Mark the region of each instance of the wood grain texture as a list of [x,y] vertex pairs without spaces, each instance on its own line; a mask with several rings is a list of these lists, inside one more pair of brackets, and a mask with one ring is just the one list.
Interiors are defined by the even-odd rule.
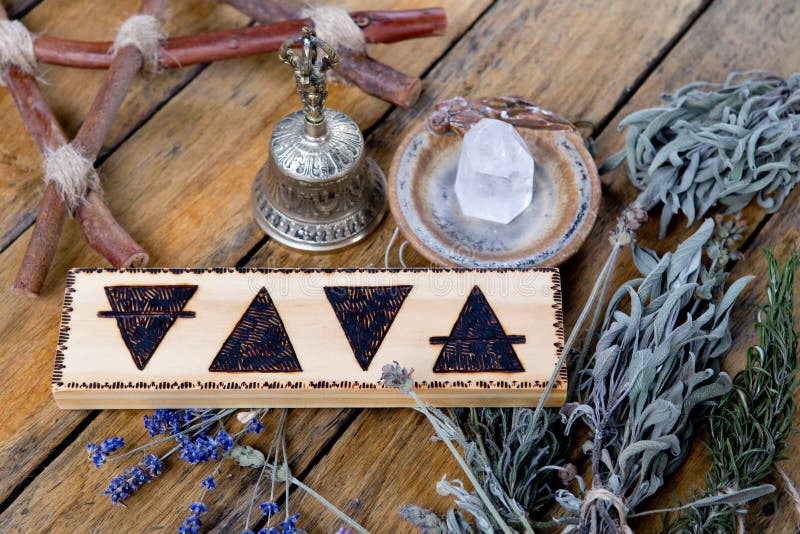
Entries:
[[[127,449],[149,442],[149,437],[142,424],[142,411],[102,411],[79,439],[71,443],[46,471],[53,479],[44,484],[33,483],[26,491],[19,503],[0,516],[0,531],[7,533],[36,532],[109,532],[174,532],[188,514],[188,506],[201,496],[200,481],[213,472],[214,465],[188,466],[174,455],[166,460],[162,478],[144,486],[126,502],[126,507],[112,507],[108,497],[101,494],[111,478],[137,463],[141,457],[137,455],[96,468],[87,459],[85,449],[87,441],[97,443],[119,430],[126,435]],[[315,435],[306,439],[291,440],[287,444],[289,461],[296,475],[303,475],[322,449],[350,423],[356,411],[350,410],[319,409],[315,410],[290,410],[287,422],[287,435],[302,436],[307,428],[315,428]],[[217,479],[218,489],[207,496],[209,512],[204,522],[214,532],[239,532],[243,530],[249,500],[258,475],[258,470],[240,468],[227,461]],[[241,443],[267,450],[278,419],[277,410],[264,419],[266,429],[261,435],[249,437]],[[170,442],[154,448],[151,452],[163,454],[173,446]],[[234,418],[225,425],[230,431],[241,428]],[[261,501],[267,499],[269,488],[262,483]],[[49,510],[29,503],[50,501]],[[256,508],[254,515],[257,520],[260,511]]]
[[[266,158],[266,146],[272,126],[283,116],[297,108],[293,81],[277,58],[270,56],[213,64],[181,90],[100,167],[110,206],[119,219],[153,253],[151,265],[233,266],[263,237],[251,219],[249,203],[252,180]],[[5,499],[86,416],[87,412],[61,412],[54,405],[48,383],[40,378],[50,374],[66,269],[75,266],[103,265],[99,258],[87,248],[73,225],[67,224],[51,274],[51,282],[35,304],[0,291],[0,340],[6,356],[0,360],[0,371],[18,376],[21,381],[0,390],[0,400],[9,412],[0,422],[0,499]],[[486,7],[487,0],[459,1],[443,2],[451,18],[446,37],[427,40],[423,50],[415,41],[375,47],[373,56],[411,73],[422,74]],[[113,27],[136,8],[132,1],[128,13],[117,14],[114,23],[108,21],[104,1],[91,0],[78,4],[49,0],[31,13],[38,17],[36,29],[55,23],[55,14],[80,13],[83,18],[74,20],[71,27],[96,28],[98,39],[113,35]],[[97,73],[65,72],[72,84],[60,85],[61,94],[51,85],[49,98],[61,119],[73,132],[89,101],[74,97]],[[353,88],[332,88],[330,102],[350,112],[364,129],[379,120],[390,106]],[[24,250],[25,235],[0,255],[0,286],[8,287]],[[343,7],[384,9],[425,7],[425,1],[404,2],[387,0],[381,3],[352,1]],[[13,128],[19,135],[3,136],[0,154],[35,154],[35,147],[10,149],[25,135],[20,121]],[[193,15],[215,19],[201,7],[235,14],[232,7],[202,2]],[[127,427],[118,427],[119,434],[140,427],[140,413],[133,413],[125,420]],[[1,113],[0,120],[19,119],[13,113]],[[14,513],[32,510],[14,505]],[[29,519],[35,524],[56,518]],[[184,3],[176,3],[170,10],[183,9]],[[161,520],[156,516],[150,516],[151,525]],[[3,200],[9,207],[17,202]],[[42,480],[43,488],[53,483]],[[10,98],[2,91],[0,99]]]
[[[15,132],[15,135],[4,135],[0,153],[0,203],[6,207],[0,214],[0,251],[4,249],[24,232],[33,222],[41,191],[41,158],[24,127],[10,95],[4,89],[0,94],[0,132]],[[62,0],[49,0],[35,7],[23,20],[29,31],[99,39],[113,39],[117,28],[127,16],[135,14],[138,4],[136,0],[116,1],[114,9],[103,8],[100,4],[73,2]],[[101,160],[156,110],[199,72],[200,66],[170,72],[165,72],[149,80],[141,76],[135,81],[101,148],[100,155]],[[41,69],[41,89],[70,138],[75,135],[103,79],[104,73],[46,66]],[[248,19],[229,6],[198,0],[171,3],[165,18],[165,30],[169,32],[187,32],[226,29],[243,25]]]
[[[536,403],[563,346],[559,272],[553,268],[536,270],[230,270],[116,270],[76,269],[69,272],[52,383],[54,399],[61,408],[239,407],[397,407],[415,404],[407,394],[379,384],[383,366],[404,357],[404,365],[415,370],[414,377],[420,397],[437,406],[516,406]],[[382,319],[391,317],[393,326],[374,339],[380,346],[365,365],[352,348],[352,341]],[[385,298],[361,302],[358,312],[351,308],[352,289],[402,290],[402,307]],[[566,376],[560,376],[550,399],[555,406],[564,400]],[[338,316],[331,306],[331,298],[340,307]]]
[[[665,5],[656,3],[597,6],[597,11],[577,11],[568,6],[540,5],[535,9],[501,3],[488,12],[472,31],[430,74],[429,89],[421,100],[431,103],[460,94],[468,98],[491,94],[532,94],[538,103],[571,119],[587,118],[598,121],[613,109],[617,91],[641,72],[632,65],[639,61],[639,68],[644,68],[648,61],[692,13],[699,3]],[[380,463],[386,454],[396,454],[390,447],[360,448],[356,454],[353,446],[366,440],[381,417],[380,412],[364,411],[356,422],[340,439],[327,457],[315,468],[308,480],[320,490],[340,497],[335,503],[346,507],[348,495],[370,491],[357,515],[368,528],[398,532],[414,531],[395,514],[402,504],[417,503],[445,511],[435,493],[435,482],[445,474],[450,478],[464,478],[455,462],[447,458],[447,450],[440,444],[427,441],[433,431],[417,413],[405,415],[421,422],[416,434],[397,436],[396,443],[402,450],[393,457],[393,462],[406,467],[401,483],[393,483],[391,492],[378,488],[383,477],[370,470],[360,471],[335,491],[328,481],[346,467]],[[619,183],[616,191],[604,192],[598,221],[581,251],[563,268],[566,324],[573,323],[591,288],[592,276],[608,251],[607,236],[623,206],[636,195],[631,185]],[[322,257],[304,257],[269,242],[253,259],[251,265],[336,265],[381,264],[383,251],[393,230],[392,221],[386,221],[370,242],[339,254]],[[393,144],[388,141],[408,131],[412,117],[397,111],[367,141],[376,144],[376,158],[380,164],[392,156]],[[313,532],[325,532],[336,528],[337,522],[305,495],[299,494],[294,507],[307,518],[304,527]],[[520,77],[523,63],[536,65],[540,61],[558,66],[559,79]],[[529,36],[506,37],[500,29],[509,24],[520,27],[535,24],[543,31],[533,37],[535,44],[529,44]],[[578,73],[601,84],[590,91],[573,91],[569,84],[563,85],[560,81]],[[591,59],[572,49],[559,49],[558,38],[573,32],[580,34],[579,50],[593,50],[595,54]],[[656,238],[657,223],[651,223],[645,233],[645,244],[659,249],[674,246],[675,240],[659,244]],[[500,52],[524,41],[527,52],[515,63]],[[630,258],[625,258],[613,284],[632,277],[635,269]],[[443,461],[435,472],[415,469],[421,456],[427,461]],[[595,29],[625,26],[625,32],[610,34],[605,31],[595,34]],[[671,25],[654,27],[645,23],[644,19],[668,21]],[[410,265],[425,265],[419,256],[411,254],[406,257]],[[401,446],[405,441],[427,443],[422,449]],[[482,69],[498,69],[495,76],[480,76]],[[629,19],[619,11],[641,9],[638,15],[628,12]],[[609,131],[605,135],[616,138],[616,134]],[[605,81],[607,72],[615,73]],[[646,38],[650,48],[642,44]]]
[[[450,96],[520,93],[572,118],[602,119],[701,4],[694,2],[619,2],[596,5],[539,2],[517,6],[500,1],[427,76],[428,93],[413,112],[394,111],[367,141],[385,168],[399,136],[431,103]],[[399,505],[412,501],[444,511],[448,500],[435,495],[434,484],[442,475],[462,476],[442,445],[430,441],[431,429],[423,417],[400,410],[367,410],[350,424],[354,412],[297,410],[290,416],[289,446],[303,449],[304,456],[289,459],[296,474],[368,527],[377,531],[412,532],[396,515]],[[0,531],[73,531],[91,525],[98,531],[144,531],[158,526],[173,530],[182,520],[204,474],[181,469],[134,498],[129,509],[114,509],[98,494],[113,470],[93,471],[84,459],[84,443],[118,433],[143,440],[139,413],[104,412],[24,490],[0,518]],[[82,412],[56,412],[43,379],[50,371],[60,295],[57,287],[36,306],[18,306],[0,294],[0,305],[9,312],[0,320],[0,339],[7,350],[0,369],[20,380],[0,393],[7,414],[0,421],[0,495],[27,474],[82,417]],[[782,2],[717,1],[691,28],[661,67],[656,70],[625,111],[656,104],[658,94],[697,79],[720,79],[734,68],[767,67],[787,75],[793,68],[792,29],[799,24],[792,6]],[[143,191],[165,177],[218,173],[225,184],[198,211],[187,207],[186,218],[194,224],[176,224],[176,216],[163,218],[162,203],[202,202],[208,191],[190,197],[164,194],[151,202],[140,202],[139,213],[161,220],[141,224],[161,252],[156,262],[202,265],[229,264],[255,240],[240,220],[224,228],[209,221],[210,217],[228,218],[237,212],[224,201],[246,205],[234,190],[247,188],[245,178],[261,165],[263,156],[235,159],[225,150],[229,143],[246,144],[237,134],[232,141],[216,135],[224,162],[194,166],[184,161],[169,166],[161,153],[139,173],[137,166],[145,158],[129,158],[120,168],[145,181],[132,195],[142,201]],[[607,253],[606,236],[619,209],[636,194],[619,170],[606,188],[597,225],[579,254],[563,267],[567,324],[571,324],[588,292],[592,273]],[[263,248],[250,263],[256,266],[379,266],[394,225],[386,220],[374,239],[336,255],[306,256],[272,245]],[[247,488],[253,484],[253,473],[217,492],[208,521],[221,531],[242,529]],[[733,319],[736,347],[727,361],[744,361],[744,348],[753,342],[752,305],[763,302],[763,283],[751,286]],[[187,135],[182,124],[191,111],[205,115],[197,96],[175,98],[182,111],[153,126],[153,132],[172,130],[169,139],[180,148],[205,135]],[[701,447],[696,444],[690,461],[669,482],[661,504],[672,504],[670,494],[683,495],[705,472]],[[292,508],[303,514],[302,527],[310,532],[327,532],[340,523],[305,495],[292,498]],[[789,532],[797,522],[784,492],[772,517],[759,519],[753,531]],[[216,131],[228,133],[244,125],[251,138],[259,135],[265,143],[269,133],[255,133],[246,125],[253,120],[266,121],[277,113],[260,112],[221,121]],[[649,222],[641,234],[642,244],[666,251],[690,231],[673,224],[674,236],[660,244],[656,239],[657,223]],[[360,95],[338,106],[361,119],[379,116],[386,107],[377,110]],[[796,234],[797,219],[789,203],[785,221],[774,234],[763,234],[764,244]],[[421,50],[411,46],[403,57],[386,60],[399,69],[417,72]],[[74,251],[64,245],[59,268],[94,261],[85,249]],[[617,148],[622,139],[610,129],[600,137],[600,159]],[[0,273],[17,263],[20,252],[14,245],[0,257]],[[635,273],[630,258],[623,259],[613,285]],[[764,214],[755,208],[746,213],[752,232]],[[325,442],[344,432],[335,445],[314,463]],[[508,45],[523,42],[524,55],[508,54]],[[660,531],[659,523],[643,523],[637,531]],[[176,191],[196,186],[191,180],[177,180]],[[413,251],[406,256],[413,265],[425,264]],[[472,3],[462,9],[477,15],[481,8]],[[68,231],[64,241],[77,242],[77,234]],[[2,138],[2,150],[17,140]],[[788,200],[795,205],[800,200],[796,191]],[[465,28],[463,15],[452,24]],[[534,64],[534,76],[521,66]],[[461,7],[447,5],[450,16]],[[237,81],[242,72],[227,70]],[[790,473],[800,481],[800,474],[792,466]],[[196,154],[213,149],[204,144]],[[777,218],[765,223],[766,232]]]

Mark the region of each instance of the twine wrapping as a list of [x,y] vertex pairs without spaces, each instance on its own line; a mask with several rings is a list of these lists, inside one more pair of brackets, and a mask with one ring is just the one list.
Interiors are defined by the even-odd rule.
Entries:
[[595,488],[586,493],[580,508],[581,518],[584,519],[590,510],[591,504],[595,501],[603,501],[612,505],[617,511],[620,524],[620,531],[624,534],[633,534],[632,530],[627,524],[627,510],[625,505],[621,498],[605,488]]
[[[35,75],[37,65],[35,55],[32,36],[25,26],[20,21],[14,21],[0,20],[0,67],[5,67],[11,65],[15,66],[27,74],[31,75]],[[0,76],[0,86],[6,85],[2,76]]]
[[345,48],[360,53],[364,53],[366,46],[366,41],[361,30],[346,10],[340,8],[325,6],[303,8],[300,14],[301,18],[311,18],[315,30],[318,37],[336,49]]
[[127,46],[134,46],[139,50],[142,56],[144,70],[150,73],[156,72],[158,68],[159,53],[161,41],[165,39],[166,35],[162,29],[159,19],[150,15],[134,15],[125,20],[120,27],[111,50],[115,53]]
[[44,165],[44,180],[46,184],[54,182],[58,185],[64,203],[70,213],[71,213],[84,202],[89,190],[101,191],[99,177],[94,165],[94,161],[82,155],[72,144],[66,144],[54,151],[50,151],[45,154]]

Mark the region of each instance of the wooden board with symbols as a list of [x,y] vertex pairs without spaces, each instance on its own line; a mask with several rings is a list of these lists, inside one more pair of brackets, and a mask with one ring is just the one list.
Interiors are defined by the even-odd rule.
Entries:
[[[53,379],[53,394],[60,408],[231,407],[241,406],[320,407],[384,407],[412,405],[412,398],[398,390],[384,387],[380,382],[382,366],[395,361],[414,370],[415,387],[421,398],[437,406],[511,406],[535,404],[553,371],[563,343],[560,279],[558,269],[496,270],[407,269],[403,270],[242,270],[222,269],[156,269],[134,270],[75,269],[69,272]],[[566,379],[562,371],[550,402],[562,403]]]

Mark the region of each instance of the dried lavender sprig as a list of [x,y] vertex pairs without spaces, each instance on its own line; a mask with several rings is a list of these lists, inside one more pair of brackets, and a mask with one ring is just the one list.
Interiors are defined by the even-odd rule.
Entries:
[[672,217],[680,212],[684,213],[690,225],[717,203],[725,205],[729,214],[740,211],[755,198],[769,213],[777,210],[793,187],[800,181],[800,167],[797,162],[800,155],[800,74],[794,74],[786,79],[763,72],[733,73],[721,84],[698,82],[687,85],[670,95],[663,95],[665,106],[633,112],[620,123],[620,129],[627,127],[626,146],[600,166],[600,172],[607,172],[626,162],[630,181],[642,191],[636,202],[647,210],[663,202],[660,233],[663,238]]
[[[162,438],[156,439],[129,451],[119,454],[107,455],[107,457],[112,457],[117,460],[127,457],[159,444],[169,441],[173,441],[176,437],[200,430],[208,429],[214,423],[230,416],[237,409],[222,409],[213,415],[203,420],[199,423],[181,429],[173,434],[170,434]],[[162,460],[178,448],[172,450],[166,455],[161,457]],[[191,421],[198,420],[197,416]]]
[[[265,459],[262,469],[262,474],[265,468],[270,471],[270,476],[273,482],[284,483],[286,492],[285,501],[285,509],[286,519],[283,523],[292,523],[292,519],[298,516],[289,516],[289,484],[293,484],[303,490],[360,534],[369,534],[369,531],[313,489],[292,475],[288,463],[288,458],[286,450],[286,419],[288,411],[284,409],[281,414],[281,418],[277,427],[275,437],[268,450],[275,451],[275,460],[273,464],[269,464],[268,458]],[[276,464],[280,455],[282,461],[281,465]],[[271,491],[270,500],[272,501],[274,495]],[[254,501],[251,497],[251,508]],[[257,489],[258,484],[254,490],[254,496]],[[248,512],[248,524],[249,522],[250,512]],[[261,477],[260,473],[259,482]]]
[[[707,445],[712,466],[706,477],[706,487],[701,496],[757,485],[768,477],[788,446],[787,439],[792,430],[792,422],[796,407],[793,396],[798,386],[797,367],[797,353],[798,335],[794,321],[794,274],[800,262],[800,254],[795,250],[782,267],[771,251],[765,250],[770,282],[767,291],[767,305],[760,309],[757,316],[756,327],[759,332],[759,344],[749,349],[745,368],[736,375],[732,389],[711,416],[711,442]],[[737,502],[738,506],[726,505],[690,509],[670,524],[670,531],[696,533],[711,531],[718,532],[735,532],[737,521],[746,513],[747,509]]]
[[592,434],[583,445],[593,461],[591,488],[582,487],[578,495],[560,489],[556,498],[569,515],[564,522],[569,530],[609,532],[628,531],[626,519],[641,501],[655,492],[663,483],[663,476],[679,465],[686,452],[682,446],[692,435],[691,419],[697,408],[724,394],[730,386],[730,379],[719,371],[719,357],[730,347],[729,316],[731,308],[748,279],[735,281],[717,303],[706,298],[706,294],[716,294],[726,280],[701,265],[702,251],[711,238],[714,226],[708,219],[696,233],[679,246],[675,252],[659,258],[654,252],[634,247],[634,257],[643,277],[623,284],[611,298],[598,341],[586,370],[580,370],[578,393],[579,401],[565,405],[563,415],[568,431],[578,419],[586,423]]
[[[453,444],[450,434],[442,425],[448,423],[452,426],[451,431],[458,428],[442,413],[440,418],[434,413],[432,408],[423,403],[419,397],[414,391],[414,381],[412,377],[413,370],[405,369],[395,362],[383,366],[381,380],[384,386],[397,388],[402,392],[408,394],[415,402],[419,411],[423,413],[429,421],[437,435],[447,447],[471,483],[486,512],[490,514],[497,526],[505,534],[513,534],[512,530],[497,511],[492,501],[485,492],[480,482],[469,465],[458,451]],[[534,533],[533,529],[524,517],[520,518],[527,532]]]

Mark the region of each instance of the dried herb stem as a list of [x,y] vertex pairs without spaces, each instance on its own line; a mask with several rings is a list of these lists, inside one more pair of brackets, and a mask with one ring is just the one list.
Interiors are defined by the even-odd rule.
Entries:
[[[431,414],[428,408],[421,400],[417,394],[411,389],[408,393],[416,403],[419,411],[423,413],[432,425],[437,435],[445,444],[472,484],[474,490],[500,529],[506,534],[513,534],[512,529],[508,526],[494,506],[491,500],[485,492],[480,482],[470,467],[455,447],[447,434],[441,426],[440,422]],[[533,533],[533,530],[526,518],[522,517],[521,521],[525,528],[526,532]]]
[[580,332],[582,332],[583,325],[599,295],[604,292],[612,274],[622,245],[620,242],[614,242],[608,257],[577,320],[576,321],[564,346],[550,378],[537,404],[531,424],[535,426],[541,416],[545,403],[557,381],[559,372],[564,365]]

